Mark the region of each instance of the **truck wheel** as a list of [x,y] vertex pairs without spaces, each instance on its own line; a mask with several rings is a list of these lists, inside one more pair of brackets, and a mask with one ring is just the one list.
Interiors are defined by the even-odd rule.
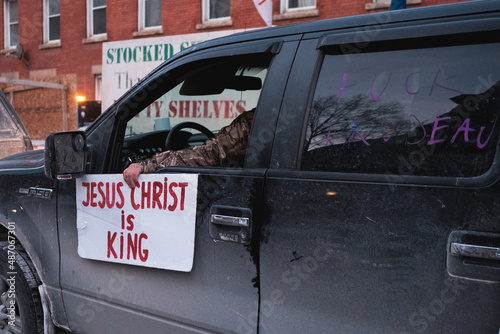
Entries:
[[23,334],[43,334],[43,313],[40,295],[38,289],[38,282],[34,273],[28,263],[28,257],[21,251],[17,251],[20,246],[6,242],[0,242],[0,334],[6,333]]

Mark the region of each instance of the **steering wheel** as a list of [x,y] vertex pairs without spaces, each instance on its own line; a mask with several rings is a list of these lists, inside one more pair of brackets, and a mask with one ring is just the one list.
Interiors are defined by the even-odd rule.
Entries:
[[175,147],[173,140],[176,137],[180,130],[187,128],[189,128],[194,129],[199,131],[209,138],[209,139],[215,137],[214,133],[204,126],[198,123],[192,122],[183,122],[176,125],[170,130],[165,142],[165,149],[168,150],[173,150]]

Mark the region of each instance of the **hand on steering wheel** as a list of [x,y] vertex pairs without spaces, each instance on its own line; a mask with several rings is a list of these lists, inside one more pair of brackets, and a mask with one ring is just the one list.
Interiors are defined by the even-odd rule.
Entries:
[[165,149],[168,150],[173,150],[175,146],[173,142],[173,140],[176,136],[177,133],[181,130],[187,128],[191,128],[199,131],[209,138],[209,139],[215,137],[214,133],[204,126],[198,123],[192,122],[183,122],[176,125],[170,130],[165,142]]

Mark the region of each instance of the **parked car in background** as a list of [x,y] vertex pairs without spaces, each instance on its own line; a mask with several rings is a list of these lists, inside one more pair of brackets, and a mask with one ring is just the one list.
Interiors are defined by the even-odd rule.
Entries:
[[6,97],[4,93],[0,91],[0,158],[17,153],[27,151],[33,149],[30,138],[23,124],[18,115]]
[[[252,31],[200,43],[172,57],[129,90],[84,131],[55,133],[48,136],[44,151],[27,152],[0,160],[0,272],[4,318],[0,324],[6,332],[15,325],[26,334],[49,332],[56,326],[75,333],[294,333],[391,334],[428,333],[497,334],[500,330],[500,59],[500,0],[469,2],[343,18]],[[122,173],[126,167],[167,149],[183,149],[202,144],[240,114],[254,111],[251,133],[241,161],[230,161],[221,167],[165,167],[152,174],[141,174],[136,189],[124,184]]]

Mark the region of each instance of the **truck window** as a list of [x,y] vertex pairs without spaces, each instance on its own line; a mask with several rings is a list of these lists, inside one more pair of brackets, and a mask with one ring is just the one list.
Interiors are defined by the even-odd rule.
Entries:
[[[235,57],[228,59],[205,61],[187,65],[173,73],[168,73],[158,78],[155,90],[144,93],[146,99],[155,96],[149,103],[138,108],[138,112],[127,121],[124,133],[124,149],[132,162],[139,161],[167,148],[165,144],[168,133],[174,126],[186,122],[192,122],[200,124],[215,135],[222,127],[229,125],[239,115],[256,107],[265,78],[269,61],[268,57],[240,58]],[[175,149],[181,149],[196,145],[201,145],[209,138],[198,130],[189,127],[182,129],[182,135],[176,137]]]
[[359,173],[464,177],[478,176],[488,171],[494,159],[498,138],[500,99],[500,64],[496,59],[500,44],[481,44],[365,53],[346,55],[325,55],[315,91],[308,119],[301,165],[301,170]]

